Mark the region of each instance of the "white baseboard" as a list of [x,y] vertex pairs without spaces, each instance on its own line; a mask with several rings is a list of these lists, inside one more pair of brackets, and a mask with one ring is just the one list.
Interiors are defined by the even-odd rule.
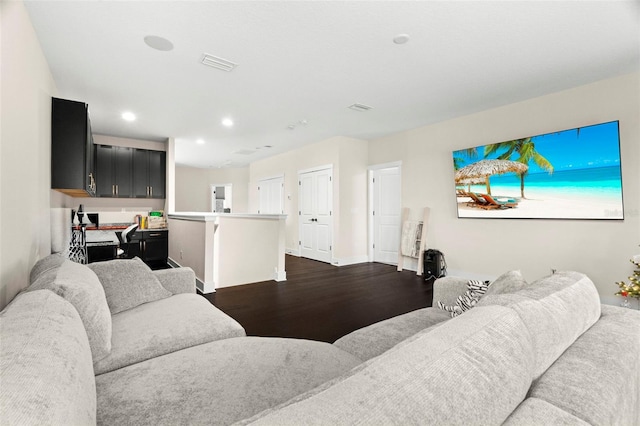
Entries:
[[285,250],[285,254],[294,255],[292,256],[300,257],[300,254],[299,249],[294,249],[286,248]]
[[287,281],[286,275],[286,271],[277,271],[275,274],[274,280],[277,282]]
[[369,257],[365,255],[364,256],[360,256],[349,258],[333,258],[331,264],[335,266],[345,266],[355,264],[364,263],[368,263],[369,261]]
[[[206,283],[202,281],[196,276],[196,287],[202,294],[214,293],[216,292],[215,287],[215,283]],[[171,258],[168,258],[167,263],[173,268],[179,268],[183,266],[178,263]]]

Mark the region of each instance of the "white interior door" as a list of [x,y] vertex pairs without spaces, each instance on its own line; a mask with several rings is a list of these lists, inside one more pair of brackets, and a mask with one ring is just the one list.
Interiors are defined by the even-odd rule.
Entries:
[[284,214],[284,177],[280,176],[275,178],[266,179],[259,181],[258,185],[259,197],[259,206],[258,213],[263,214]]
[[333,223],[332,216],[332,167],[299,174],[299,214],[300,256],[330,263],[332,256],[332,227]]
[[401,233],[401,176],[399,167],[392,167],[373,171],[373,234],[374,238],[373,245],[374,261],[382,263],[397,264]]

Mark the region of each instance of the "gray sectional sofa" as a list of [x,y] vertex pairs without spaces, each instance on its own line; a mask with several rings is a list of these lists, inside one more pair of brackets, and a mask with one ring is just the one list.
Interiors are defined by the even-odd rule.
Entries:
[[[31,273],[31,285],[0,312],[0,419],[3,424],[105,425],[244,424],[381,424],[640,425],[640,311],[601,305],[594,285],[583,273],[561,272],[528,284],[514,271],[496,280],[473,308],[453,318],[438,308],[422,309],[358,330],[331,344],[297,339],[247,337],[239,324],[195,294],[195,277],[189,268],[150,272],[139,260],[113,261],[83,266],[52,256],[38,262]],[[466,280],[443,278],[434,285],[434,300],[451,306],[466,289]]]

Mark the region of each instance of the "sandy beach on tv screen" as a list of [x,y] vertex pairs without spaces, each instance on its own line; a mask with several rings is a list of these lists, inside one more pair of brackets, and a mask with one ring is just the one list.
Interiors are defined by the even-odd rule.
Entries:
[[[518,200],[517,207],[500,209],[484,209],[473,206],[469,197],[458,197],[458,217],[483,218],[526,218],[593,219],[623,219],[623,206],[621,200],[602,194],[591,194],[564,192],[551,194],[547,192],[533,190],[529,191],[525,190],[526,198],[522,199],[519,192],[508,189],[492,188],[493,197],[499,200],[509,198]],[[486,193],[485,191],[473,191],[475,192]]]

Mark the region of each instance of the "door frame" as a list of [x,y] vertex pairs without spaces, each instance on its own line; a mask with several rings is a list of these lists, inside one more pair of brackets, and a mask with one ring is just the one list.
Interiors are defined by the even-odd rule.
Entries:
[[[230,189],[231,197],[230,201],[231,207],[230,207],[233,213],[233,184],[231,183],[225,183],[221,184],[217,183],[213,183],[209,185],[210,212],[214,212],[215,203],[215,199],[213,196],[216,187],[229,187]],[[225,200],[226,198],[226,193],[225,195]]]
[[373,180],[375,171],[385,169],[397,167],[399,169],[400,177],[400,192],[402,189],[402,161],[392,162],[373,165],[368,167],[368,222],[368,254],[369,262],[374,262],[374,238],[375,234],[374,223],[374,184]]
[[[330,200],[331,204],[330,210],[331,210],[330,246],[331,255],[329,264],[334,264],[334,233],[333,231],[335,223],[334,223],[336,215],[333,215],[334,211],[334,164],[327,164],[305,169],[298,170],[297,175],[297,179],[299,183],[297,187],[298,205],[297,207],[299,214],[295,215],[297,219],[298,239],[300,243],[302,236],[302,223],[300,219],[301,206],[302,198],[300,194],[300,187],[301,175],[308,173],[326,170],[331,170],[331,196]],[[298,244],[298,256],[303,258],[300,244]]]

